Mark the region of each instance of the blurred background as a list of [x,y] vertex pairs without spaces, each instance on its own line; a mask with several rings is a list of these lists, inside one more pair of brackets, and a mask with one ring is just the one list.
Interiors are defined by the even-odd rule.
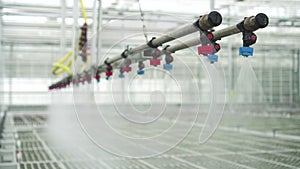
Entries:
[[[213,65],[197,54],[197,46],[179,51],[174,54],[173,70],[168,73],[160,71],[146,63],[145,75],[141,77],[136,76],[137,65],[132,65],[133,69],[122,81],[118,77],[118,69],[111,81],[106,81],[103,73],[100,83],[94,81],[90,84],[81,85],[77,88],[71,86],[64,89],[49,91],[48,86],[66,77],[66,73],[56,76],[52,74],[52,65],[77,45],[84,19],[81,12],[79,0],[53,0],[49,1],[27,0],[0,0],[0,35],[1,39],[0,54],[0,103],[1,107],[0,134],[0,168],[48,169],[53,168],[105,168],[109,169],[144,168],[231,168],[300,168],[300,50],[299,46],[300,32],[300,1],[296,0],[162,0],[158,1],[148,0],[95,0],[83,1],[87,13],[88,35],[88,46],[91,54],[90,65],[102,64],[104,59],[118,55],[128,46],[135,47],[145,43],[145,34],[149,40],[154,36],[158,37],[175,29],[182,25],[195,22],[199,17],[212,11],[218,11],[223,17],[223,23],[214,29],[217,31],[240,22],[246,17],[253,16],[259,13],[265,13],[269,18],[269,26],[255,32],[258,38],[254,47],[254,56],[246,58],[239,55],[239,49],[242,45],[242,33],[223,38],[219,42],[222,49],[218,52],[219,61]],[[97,125],[97,119],[99,111],[114,130],[129,137],[154,137],[175,124],[183,125],[175,132],[168,134],[156,144],[147,144],[133,148],[109,136],[111,132]],[[204,143],[199,143],[199,135],[208,124],[214,125],[206,132],[214,134]],[[199,31],[166,44],[172,45],[199,36]],[[216,101],[213,95],[214,89],[213,83],[220,84],[222,99]],[[134,123],[134,120],[145,122],[150,121],[158,125],[145,127]],[[220,79],[212,73],[215,69],[223,75]],[[127,158],[136,156],[148,158],[137,159]],[[120,114],[129,118],[121,119]],[[90,139],[91,134],[96,140]],[[156,106],[161,103],[162,107]]]

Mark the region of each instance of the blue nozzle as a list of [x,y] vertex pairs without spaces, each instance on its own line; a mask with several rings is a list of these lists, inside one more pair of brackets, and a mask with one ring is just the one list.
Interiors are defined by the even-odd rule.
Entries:
[[254,50],[252,47],[240,47],[239,50],[239,55],[244,56],[253,56]]
[[122,73],[120,73],[119,76],[119,78],[124,78],[126,76]]
[[173,69],[173,65],[171,64],[164,64],[163,67],[165,70],[172,70]]
[[218,62],[218,55],[212,54],[210,54],[206,56],[208,57],[208,58],[211,63]]
[[138,70],[137,73],[139,75],[144,75],[144,70]]

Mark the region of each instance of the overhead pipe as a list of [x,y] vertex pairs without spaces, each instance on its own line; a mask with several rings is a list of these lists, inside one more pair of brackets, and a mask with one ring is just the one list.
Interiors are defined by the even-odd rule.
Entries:
[[[141,45],[137,47],[126,50],[119,55],[112,58],[108,58],[104,63],[95,68],[97,73],[100,73],[104,71],[109,68],[110,69],[106,72],[110,75],[112,75],[112,69],[117,63],[118,65],[118,61],[129,56],[140,52],[144,50],[152,48],[156,48],[163,45],[165,43],[173,40],[201,30],[206,31],[211,29],[216,26],[220,25],[222,21],[222,17],[221,14],[215,11],[213,11],[208,14],[201,16],[200,16],[198,20],[192,24],[188,24],[172,31],[169,33],[163,36],[156,38],[152,38],[148,43]],[[70,75],[59,82],[49,87],[51,89],[58,87],[64,87],[69,84],[70,84],[71,80],[75,78]],[[112,67],[111,64],[115,64]]]
[[195,23],[186,25],[175,30],[165,35],[158,38],[154,38],[146,44],[144,44],[134,48],[132,48],[128,51],[117,56],[107,60],[107,63],[111,64],[112,63],[117,61],[121,59],[126,55],[126,56],[135,54],[147,49],[151,48],[155,48],[160,46],[165,43],[184,36],[199,31],[199,27],[202,30],[208,30],[216,26],[220,25],[222,21],[222,17],[218,12],[214,11],[208,14],[201,16]]
[[[255,31],[260,28],[264,28],[269,24],[269,20],[267,16],[268,15],[262,14],[264,13],[260,13],[255,16],[251,16],[246,18],[241,22],[236,25],[230,26],[226,28],[222,29],[218,31],[212,32],[213,38],[212,40],[220,40],[221,38],[240,33],[244,30],[249,31]],[[201,44],[201,41],[199,37],[183,42],[182,42],[178,44],[168,47],[166,50],[172,53],[176,52],[177,51]]]
[[[192,25],[187,25],[177,29],[173,31],[168,34],[158,38],[153,38],[149,43],[138,46],[138,47],[125,50],[123,53],[115,57],[107,59],[104,64],[102,64],[95,68],[96,70],[96,74],[98,74],[106,71],[108,66],[111,72],[112,68],[117,66],[120,64],[120,60],[127,57],[127,56],[135,54],[147,49],[151,48],[155,48],[165,43],[181,37],[186,35],[200,30],[205,31],[209,30],[215,26],[219,25],[222,20],[221,15],[216,12],[211,12],[210,14],[202,16],[199,20]],[[216,41],[214,40],[219,40],[224,37],[246,31],[255,31],[260,28],[263,28],[267,26],[269,22],[268,18],[265,14],[261,13],[257,15],[245,18],[243,21],[236,25],[228,27],[219,31],[211,32],[214,37],[210,40]],[[198,36],[197,38],[189,40],[185,42],[180,43],[176,45],[165,48],[165,50],[171,53],[196,45],[201,44],[201,40]],[[72,79],[75,79],[71,76],[68,76],[61,81],[49,87],[55,87],[63,85],[64,88],[65,84],[69,84]]]
[[106,59],[104,63],[98,67],[96,71],[98,72],[102,72],[106,70],[106,75],[108,79],[112,75],[112,71],[113,67],[117,66],[119,60],[127,58],[129,55],[133,55],[141,52],[142,51],[152,48],[156,48],[160,46],[165,43],[173,40],[201,30],[202,31],[206,31],[210,30],[214,27],[220,25],[222,21],[222,17],[218,12],[214,11],[213,11],[208,14],[201,16],[200,16],[198,20],[192,24],[188,24],[181,27],[172,31],[169,33],[158,38],[153,37],[148,43],[141,45],[137,47],[124,50],[120,55],[114,56],[116,57]]

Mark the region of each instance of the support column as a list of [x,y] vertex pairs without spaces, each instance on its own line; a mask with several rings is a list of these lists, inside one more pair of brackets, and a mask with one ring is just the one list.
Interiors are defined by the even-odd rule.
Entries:
[[298,77],[297,81],[298,85],[298,106],[300,106],[300,49],[298,49],[297,52],[298,68],[297,70],[298,72]]
[[293,78],[292,81],[293,79],[292,85],[293,83],[292,89],[293,87],[293,104],[294,106],[298,106],[300,105],[299,103],[300,99],[299,95],[300,97],[300,89],[299,80],[300,76],[299,69],[299,58],[298,49],[293,49],[292,52],[293,66],[292,70],[293,74]]
[[283,103],[283,101],[284,95],[283,97],[284,93],[283,92],[284,88],[283,90],[284,86],[284,81],[283,80],[284,72],[283,74],[284,70],[283,72],[284,68],[284,65],[280,65],[280,69],[279,76],[280,86],[279,84],[280,88],[279,86],[280,90],[280,95],[279,102],[282,103]]
[[[9,99],[8,106],[12,106],[13,99],[12,98],[12,78],[13,78],[11,74],[10,72],[7,78],[8,78],[9,91],[8,95]],[[9,65],[9,70],[13,72],[12,70],[12,66],[11,66],[13,61],[12,57],[14,56],[13,51],[14,51],[13,46],[13,44],[10,44],[9,55],[9,63],[10,67]]]
[[234,84],[233,71],[233,63],[234,65],[233,58],[233,54],[232,50],[233,52],[232,42],[233,41],[229,40],[228,47],[228,87],[229,91],[232,91],[234,89],[234,85],[232,84]]
[[94,0],[94,2],[93,7],[94,5],[93,14],[93,20],[92,37],[89,37],[92,39],[91,52],[91,64],[93,65],[97,65],[99,61],[99,52],[101,48],[100,37],[101,26],[102,18],[101,0]]
[[[2,37],[3,39],[2,32],[2,17],[0,17],[0,38],[1,42],[0,47],[0,92],[2,93],[0,97],[0,107],[1,105],[0,110],[1,112],[5,110],[5,106],[4,102],[5,104],[4,83],[4,77],[5,79],[4,71],[5,69],[4,58],[2,50]],[[0,9],[0,13],[2,13],[2,7]],[[0,1],[1,7],[2,5],[2,1],[0,0]]]
[[297,74],[297,69],[298,65],[297,60],[297,51],[298,50],[294,49],[292,51],[291,49],[292,63],[292,71],[291,69],[292,75],[292,93],[293,97],[292,104],[295,105],[296,105],[298,97],[298,87],[297,83],[298,79]]
[[96,63],[99,64],[100,58],[101,57],[100,54],[101,56],[100,52],[102,47],[101,39],[100,34],[101,36],[102,26],[102,16],[103,12],[102,7],[102,0],[97,0],[99,1],[98,6],[98,22],[97,26],[98,24],[97,39],[97,52]]
[[[229,99],[233,99],[231,98],[234,97],[234,68],[233,63],[234,65],[233,56],[233,52],[232,37],[229,37],[228,42],[228,48],[227,46],[228,54],[228,78],[227,87],[229,94]],[[229,5],[228,7],[228,12],[229,16],[231,16],[231,9]],[[227,21],[228,21],[229,24],[230,22],[230,17],[229,17]]]
[[60,51],[59,58],[64,56],[66,53],[66,27],[65,23],[66,13],[66,1],[64,0],[62,0],[60,1],[61,5],[61,18],[62,22],[61,20],[60,30],[61,34],[60,39]]
[[73,57],[72,57],[74,61],[72,63],[72,69],[74,73],[75,71],[75,63],[76,61],[75,57],[77,56],[78,52],[78,40],[77,42],[78,36],[77,37],[78,33],[78,26],[79,10],[79,4],[78,0],[73,0],[73,27],[72,31],[73,29],[72,44],[72,50],[74,50],[73,55]]

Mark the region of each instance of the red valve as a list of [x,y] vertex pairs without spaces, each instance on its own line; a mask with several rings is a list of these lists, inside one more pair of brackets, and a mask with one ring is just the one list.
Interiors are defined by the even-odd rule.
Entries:
[[214,46],[217,52],[221,49],[220,45],[216,43],[215,46]]
[[212,33],[208,33],[210,34],[207,34],[207,38],[210,40],[212,40],[214,37]]
[[97,73],[94,77],[98,83],[99,81],[100,83],[100,78],[101,78],[99,74]]
[[156,50],[155,53],[156,56],[159,56],[161,54],[160,50]]
[[129,72],[133,69],[131,67],[127,66],[123,68],[122,71],[125,72]]
[[107,71],[106,74],[107,77],[109,77],[113,75],[113,73],[109,71]]
[[256,41],[257,38],[256,35],[251,35],[251,37],[250,37],[252,41]]
[[151,59],[150,60],[150,65],[156,66],[160,65],[160,60],[155,58]]
[[199,46],[198,49],[198,54],[200,55],[201,54],[205,55],[209,54],[213,54],[213,47],[211,46]]

